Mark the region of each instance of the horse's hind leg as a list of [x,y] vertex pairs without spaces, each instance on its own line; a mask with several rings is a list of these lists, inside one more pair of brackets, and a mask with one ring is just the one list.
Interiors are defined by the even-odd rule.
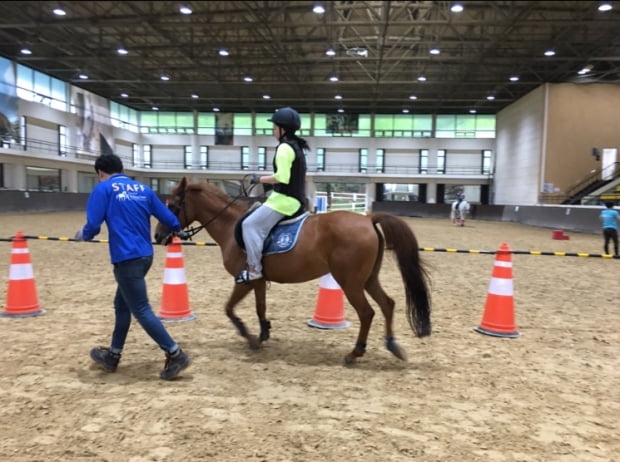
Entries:
[[373,275],[367,282],[365,288],[372,298],[380,307],[385,318],[385,327],[386,331],[385,336],[386,344],[386,348],[399,359],[406,360],[406,355],[404,351],[394,340],[393,327],[393,316],[395,303],[393,299],[389,297],[380,284],[377,276]]
[[363,289],[359,286],[353,289],[349,288],[345,285],[341,285],[348,300],[355,309],[358,315],[360,322],[360,327],[355,347],[349,354],[345,356],[344,361],[345,365],[351,365],[355,363],[356,358],[363,356],[365,353],[367,340],[370,328],[374,315],[374,311],[364,295]]

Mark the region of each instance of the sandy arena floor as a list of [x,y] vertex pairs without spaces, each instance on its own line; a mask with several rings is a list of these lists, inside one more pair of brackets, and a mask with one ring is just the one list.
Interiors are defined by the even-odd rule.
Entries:
[[[409,356],[408,362],[401,362],[384,349],[382,315],[376,314],[366,356],[353,368],[344,367],[341,360],[354,344],[358,323],[354,310],[345,302],[345,313],[352,326],[342,330],[316,330],[305,324],[314,314],[319,281],[293,285],[273,284],[267,293],[273,336],[261,351],[249,351],[222,311],[233,280],[223,269],[217,247],[183,246],[183,253],[194,320],[165,324],[194,361],[176,382],[158,380],[164,356],[137,325],[133,324],[119,370],[109,375],[92,366],[88,353],[92,346],[108,344],[113,322],[112,298],[115,288],[106,244],[28,240],[42,316],[17,319],[0,317],[3,344],[0,380],[0,459],[10,461],[130,461],[266,461],[352,461],[576,462],[620,460],[620,261],[598,258],[513,255],[514,309],[519,338],[506,340],[472,331],[481,321],[495,256],[423,252],[433,277],[433,336],[421,340],[414,337],[404,315],[404,296],[393,258],[386,258],[381,275],[384,286],[397,303],[396,337]],[[551,240],[551,230],[511,224],[470,220],[464,228],[454,227],[448,219],[407,219],[423,247],[495,250],[505,241],[511,249],[602,253],[602,235],[572,233],[568,241]],[[0,214],[0,238],[22,231],[28,235],[71,236],[83,225],[84,213]],[[152,306],[159,311],[166,249],[159,246],[148,280]],[[255,333],[258,329],[250,298],[238,306],[238,314]],[[0,281],[7,288],[11,242],[1,242],[5,262]],[[204,231],[197,240],[212,241]]]

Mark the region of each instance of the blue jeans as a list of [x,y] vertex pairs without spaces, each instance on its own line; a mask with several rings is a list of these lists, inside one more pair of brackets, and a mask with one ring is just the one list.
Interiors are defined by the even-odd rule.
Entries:
[[125,343],[133,315],[148,335],[166,352],[175,352],[179,347],[168,333],[160,319],[154,313],[148,299],[145,277],[153,262],[153,256],[147,256],[114,264],[114,275],[118,285],[114,300],[115,318],[115,324],[112,336],[111,347],[113,352],[121,352]]

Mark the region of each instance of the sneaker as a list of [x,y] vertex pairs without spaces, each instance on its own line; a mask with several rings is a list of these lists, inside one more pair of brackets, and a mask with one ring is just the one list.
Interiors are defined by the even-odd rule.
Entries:
[[252,281],[254,280],[261,279],[263,276],[261,272],[257,273],[249,271],[247,268],[241,271],[237,276],[235,280],[236,284],[248,284]]
[[160,378],[164,380],[171,380],[175,378],[179,373],[190,365],[191,361],[188,355],[184,353],[180,348],[174,355],[166,354],[166,359],[164,368],[160,374]]
[[101,347],[97,347],[92,349],[90,353],[90,357],[100,366],[107,372],[115,372],[117,368],[121,355],[117,353],[112,353],[109,348]]

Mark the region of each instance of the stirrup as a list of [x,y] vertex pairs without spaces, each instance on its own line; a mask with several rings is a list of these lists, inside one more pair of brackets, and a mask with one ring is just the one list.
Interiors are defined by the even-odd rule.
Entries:
[[244,269],[236,276],[235,281],[236,284],[248,284],[252,281],[255,280],[260,279],[263,277],[261,273],[251,273],[248,268]]

